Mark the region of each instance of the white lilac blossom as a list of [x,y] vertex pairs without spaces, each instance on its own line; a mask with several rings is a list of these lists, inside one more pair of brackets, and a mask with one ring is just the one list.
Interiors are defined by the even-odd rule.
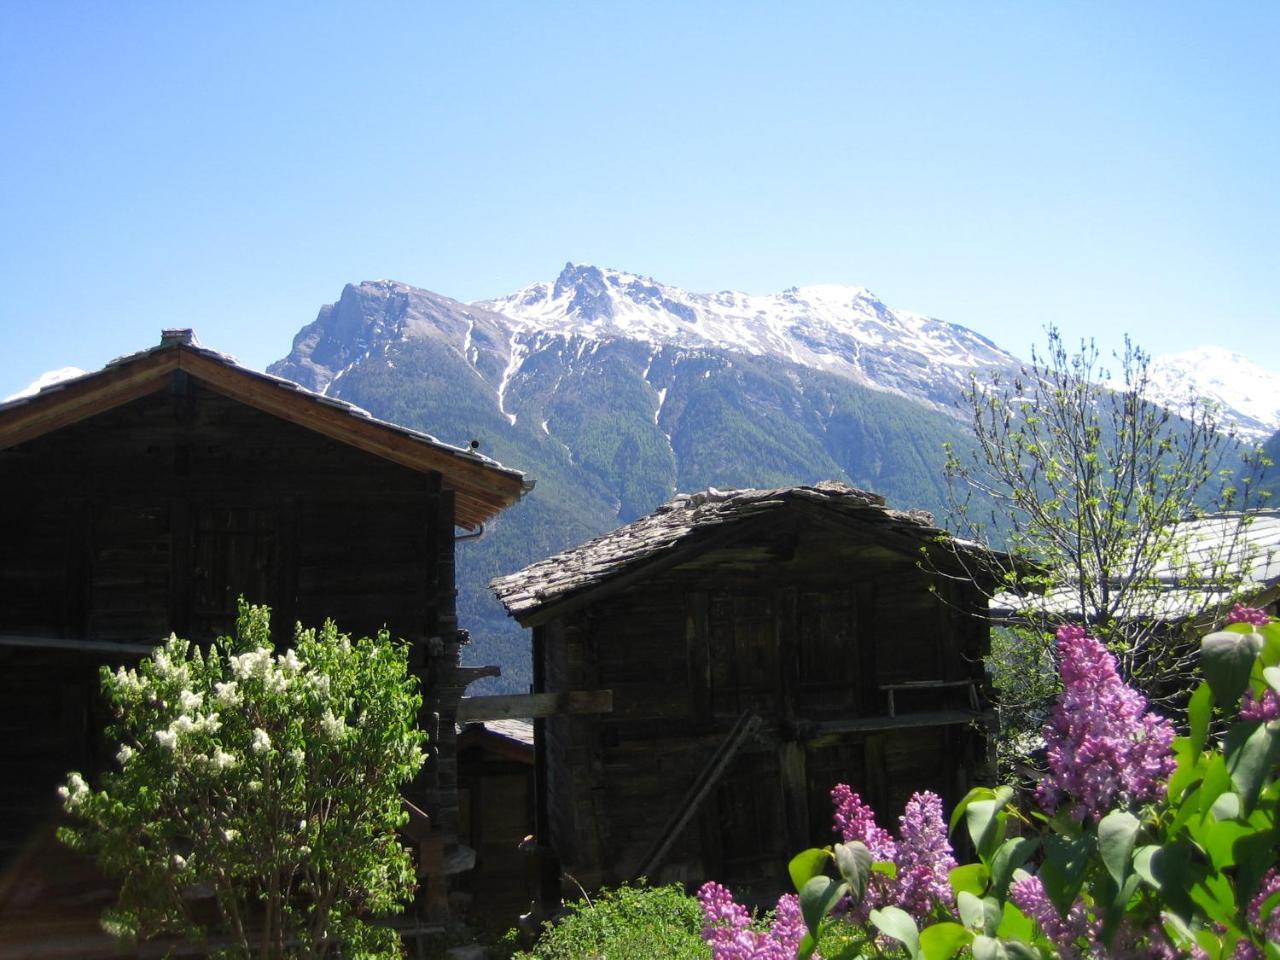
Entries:
[[214,698],[221,705],[231,707],[238,706],[242,700],[236,680],[225,682],[215,682],[214,687]]
[[1082,626],[1062,626],[1056,634],[1064,689],[1057,699],[1052,719],[1043,732],[1048,749],[1049,772],[1036,790],[1037,799],[1049,813],[1065,804],[1073,819],[1100,818],[1118,804],[1133,805],[1155,799],[1176,766],[1171,749],[1174,732],[1170,722],[1146,712],[1146,699],[1120,681],[1112,655],[1097,641],[1086,636]]
[[220,771],[229,769],[235,766],[237,762],[235,756],[221,748],[217,748],[210,757],[211,764],[215,769]]
[[179,703],[180,707],[184,713],[192,713],[198,710],[203,703],[203,699],[202,695],[191,690],[182,690],[179,695]]
[[168,750],[176,749],[177,735],[172,730],[156,730],[155,737],[160,746]]
[[291,673],[296,673],[302,670],[303,666],[294,649],[290,648],[286,653],[277,658],[280,667]]
[[325,735],[331,739],[338,740],[345,735],[347,728],[344,718],[335,716],[331,710],[326,710],[320,721],[320,725]]
[[231,657],[230,661],[232,670],[238,680],[242,681],[251,678],[264,676],[270,667],[271,659],[271,652],[265,646]]
[[89,787],[83,777],[77,772],[72,772],[69,777],[66,785],[59,787],[58,793],[64,804],[66,810],[71,813],[82,804],[89,792]]
[[125,693],[135,695],[142,690],[142,681],[135,670],[127,669],[122,666],[115,671],[114,679],[118,689]]
[[122,766],[128,762],[133,756],[135,752],[134,748],[127,744],[122,744],[116,755],[117,762]]
[[260,754],[270,750],[271,746],[271,741],[269,736],[265,730],[261,728],[255,728],[251,745],[253,752]]

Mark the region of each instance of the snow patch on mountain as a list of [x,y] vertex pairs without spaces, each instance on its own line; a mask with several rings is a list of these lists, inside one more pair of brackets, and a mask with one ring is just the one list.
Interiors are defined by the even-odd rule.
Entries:
[[4,398],[2,402],[10,402],[32,396],[44,389],[62,382],[83,376],[87,372],[77,367],[63,367],[43,373],[26,387]]
[[694,293],[638,275],[592,265],[568,263],[555,281],[535,283],[510,295],[476,304],[512,319],[521,332],[551,332],[594,340],[616,337],[662,345],[727,349],[754,355],[768,355],[842,375],[873,388],[894,392],[947,411],[972,373],[984,379],[990,371],[1017,369],[1018,360],[985,338],[964,327],[914,313],[892,310],[865,287],[829,284],[794,287],[772,295],[727,291],[711,294]]
[[1189,414],[1197,403],[1207,400],[1216,406],[1219,417],[1242,436],[1251,439],[1263,439],[1280,430],[1280,374],[1264,369],[1248,357],[1217,346],[1202,346],[1189,351],[1154,358],[1149,365],[1150,391],[1151,398],[1179,414]]

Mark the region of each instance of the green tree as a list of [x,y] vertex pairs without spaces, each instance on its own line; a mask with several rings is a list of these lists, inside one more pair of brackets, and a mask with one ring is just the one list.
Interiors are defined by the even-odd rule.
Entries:
[[220,638],[206,652],[174,636],[135,669],[102,670],[102,688],[116,718],[107,735],[119,744],[116,768],[96,791],[74,772],[61,792],[78,825],[62,830],[62,840],[97,857],[105,872],[121,880],[120,900],[103,918],[108,929],[131,940],[172,934],[203,942],[220,956],[237,957],[399,957],[400,943],[394,930],[368,922],[371,918],[400,911],[415,887],[412,860],[395,835],[405,821],[399,789],[422,768],[424,734],[415,726],[421,699],[404,650],[385,635],[353,642],[330,622],[316,630],[299,630],[294,648],[275,655],[269,634],[269,609],[241,602],[236,639]]
[[[1048,330],[1048,346],[1013,382],[973,380],[964,400],[976,445],[964,452],[950,451],[946,466],[949,524],[960,536],[1007,549],[1009,560],[999,562],[992,606],[1010,611],[1013,626],[995,637],[993,665],[1011,735],[1038,730],[1043,705],[1054,689],[1049,626],[1068,618],[1085,622],[1116,656],[1123,674],[1154,702],[1167,704],[1185,698],[1197,648],[1187,627],[1211,623],[1236,598],[1249,562],[1244,535],[1265,458],[1222,429],[1212,405],[1200,402],[1183,418],[1152,402],[1147,355],[1127,342],[1114,379],[1091,342],[1071,354],[1056,330]],[[1209,535],[1193,523],[1211,514],[1217,517]]]

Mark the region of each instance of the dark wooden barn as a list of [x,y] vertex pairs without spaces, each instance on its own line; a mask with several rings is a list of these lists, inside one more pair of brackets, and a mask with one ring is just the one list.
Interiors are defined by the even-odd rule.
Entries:
[[198,642],[233,631],[238,596],[272,605],[274,636],[287,643],[295,621],[316,625],[329,617],[355,636],[382,628],[413,643],[414,667],[423,678],[430,761],[408,799],[428,815],[431,828],[421,838],[428,870],[441,873],[468,860],[458,847],[454,710],[468,682],[494,668],[462,668],[454,599],[455,528],[475,529],[521,496],[528,486],[522,475],[474,452],[375,419],[360,409],[251,370],[196,344],[189,331],[166,331],[160,346],[116,361],[99,371],[0,407],[0,857],[10,877],[20,874],[56,815],[55,788],[72,768],[91,774],[103,768],[98,666],[135,660],[171,631]]
[[836,484],[776,490],[711,491],[677,497],[649,516],[491,584],[509,612],[532,631],[536,692],[612,690],[612,711],[537,719],[537,837],[558,855],[566,872],[588,887],[639,877],[696,883],[710,877],[762,892],[785,881],[788,857],[808,845],[832,842],[830,787],[846,781],[874,804],[888,827],[914,790],[931,789],[953,803],[973,784],[989,779],[987,687],[982,661],[989,644],[987,621],[976,615],[985,601],[968,575],[984,567],[982,552],[946,537],[926,512],[889,510],[881,497]]

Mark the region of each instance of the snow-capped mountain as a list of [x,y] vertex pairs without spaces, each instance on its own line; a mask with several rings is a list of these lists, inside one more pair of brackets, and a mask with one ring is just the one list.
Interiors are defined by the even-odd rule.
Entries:
[[5,403],[35,395],[47,387],[82,376],[87,372],[77,367],[64,367],[45,372],[24,388],[0,400]]
[[591,265],[568,263],[555,281],[535,283],[510,295],[475,305],[515,320],[519,333],[541,332],[580,336],[587,339],[616,338],[693,348],[714,348],[761,356],[771,356],[848,378],[871,388],[896,393],[935,408],[952,412],[954,401],[973,373],[984,379],[991,371],[1016,371],[1019,361],[984,337],[964,327],[889,307],[864,287],[833,285],[795,287],[769,295],[727,291],[711,294],[693,293],[638,275]]
[[1203,346],[1190,351],[1158,357],[1152,360],[1149,369],[1151,398],[1177,413],[1188,414],[1196,403],[1207,400],[1214,404],[1221,421],[1234,428],[1240,436],[1255,440],[1264,439],[1280,429],[1280,375],[1264,369],[1247,357],[1216,346]]

